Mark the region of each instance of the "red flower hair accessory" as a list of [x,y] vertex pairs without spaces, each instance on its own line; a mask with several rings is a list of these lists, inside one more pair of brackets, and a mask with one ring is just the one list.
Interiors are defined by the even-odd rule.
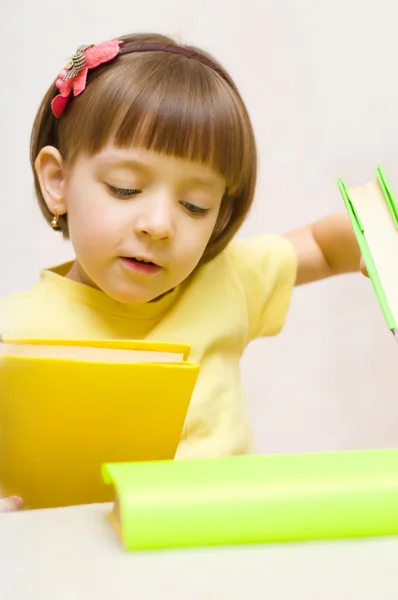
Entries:
[[83,92],[86,86],[87,76],[89,70],[109,61],[116,57],[120,52],[120,46],[124,42],[117,40],[113,40],[96,45],[80,46],[64,68],[59,74],[55,84],[60,92],[53,100],[51,104],[52,112],[57,119],[61,117],[72,95],[77,96]]

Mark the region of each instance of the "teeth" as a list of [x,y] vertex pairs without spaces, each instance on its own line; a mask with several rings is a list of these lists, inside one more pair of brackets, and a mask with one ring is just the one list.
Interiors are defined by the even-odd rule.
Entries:
[[149,264],[153,264],[152,261],[150,261],[148,260],[135,258],[134,260],[137,260],[135,261]]

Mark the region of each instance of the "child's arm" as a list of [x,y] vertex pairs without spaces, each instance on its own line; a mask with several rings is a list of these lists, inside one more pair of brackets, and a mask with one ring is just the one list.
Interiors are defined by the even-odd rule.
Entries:
[[285,234],[295,247],[298,259],[298,266],[296,286],[339,274],[364,270],[361,260],[361,255],[348,213],[342,212],[330,215],[312,224]]

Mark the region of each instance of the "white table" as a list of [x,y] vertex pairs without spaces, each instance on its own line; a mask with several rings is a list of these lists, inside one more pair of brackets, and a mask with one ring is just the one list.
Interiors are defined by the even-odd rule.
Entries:
[[16,513],[0,514],[0,598],[6,600],[110,600],[122,598],[138,600],[225,600],[398,600],[398,538],[324,543],[310,543],[149,552],[145,553],[125,553],[107,519],[108,504]]

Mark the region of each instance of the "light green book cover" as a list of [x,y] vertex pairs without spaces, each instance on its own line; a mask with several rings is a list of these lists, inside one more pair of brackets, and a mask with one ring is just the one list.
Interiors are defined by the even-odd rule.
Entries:
[[116,497],[112,519],[126,550],[144,550],[164,548],[242,544],[372,536],[398,535],[398,449],[389,449],[287,455],[245,456],[212,459],[109,464],[103,466],[104,481],[114,486]]
[[363,185],[348,188],[342,179],[337,182],[341,193],[359,245],[367,271],[388,327],[398,340],[398,269],[397,265],[398,247],[398,208],[386,176],[382,168],[377,167],[377,177]]

